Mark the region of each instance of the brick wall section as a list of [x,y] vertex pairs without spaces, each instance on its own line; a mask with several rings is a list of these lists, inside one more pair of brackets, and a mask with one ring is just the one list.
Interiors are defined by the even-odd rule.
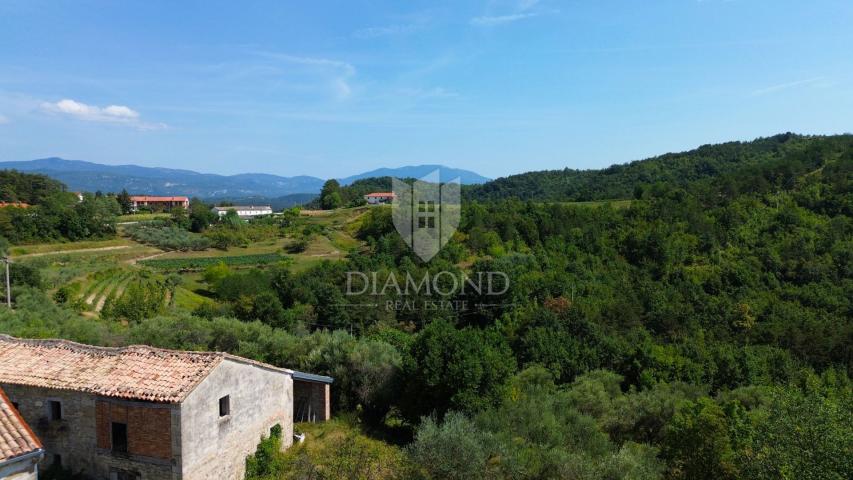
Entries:
[[171,414],[169,409],[117,404],[109,401],[99,400],[96,405],[98,447],[104,449],[111,449],[111,422],[118,422],[127,424],[128,438],[128,454],[136,455],[167,460],[172,457],[171,425]]
[[329,420],[331,416],[331,398],[330,385],[324,383],[312,382],[294,379],[294,395],[296,408],[300,410],[295,413],[294,421],[301,422],[321,422]]

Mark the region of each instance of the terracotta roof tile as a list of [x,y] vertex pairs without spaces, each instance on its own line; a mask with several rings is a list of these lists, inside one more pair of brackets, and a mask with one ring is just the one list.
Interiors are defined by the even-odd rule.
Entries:
[[0,389],[0,463],[39,450],[42,446],[39,440],[19,414],[6,396],[2,389]]
[[222,353],[173,351],[144,346],[133,346],[118,348],[88,346],[64,340],[29,340],[0,335],[0,383],[16,384],[67,390],[76,390],[111,397],[173,403],[179,402],[228,355]]

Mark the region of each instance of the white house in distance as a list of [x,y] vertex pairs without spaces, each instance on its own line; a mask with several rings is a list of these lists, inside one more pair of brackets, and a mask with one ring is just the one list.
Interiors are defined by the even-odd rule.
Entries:
[[230,210],[234,210],[240,218],[249,218],[266,215],[272,215],[273,211],[271,206],[268,205],[264,206],[237,206],[215,207],[211,210],[221,218],[225,216]]
[[364,196],[364,198],[369,205],[388,204],[392,203],[396,197],[395,193],[391,192],[373,192],[375,193],[370,193]]

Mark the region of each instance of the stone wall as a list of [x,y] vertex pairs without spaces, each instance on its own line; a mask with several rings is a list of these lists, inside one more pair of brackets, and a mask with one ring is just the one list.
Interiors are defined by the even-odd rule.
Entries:
[[[172,453],[164,458],[156,458],[135,454],[112,454],[109,447],[103,448],[109,440],[109,429],[105,440],[103,431],[99,432],[99,403],[110,403],[116,410],[116,422],[123,411],[128,424],[128,441],[135,437],[134,448],[144,452],[151,452],[150,448],[156,441],[150,434],[152,426],[148,425],[143,427],[144,436],[131,430],[131,425],[140,425],[139,419],[152,418],[157,419],[168,418],[170,432],[174,432],[181,423],[177,406],[144,402],[130,402],[103,398],[81,392],[2,384],[3,388],[12,402],[16,403],[21,414],[41,440],[45,451],[45,457],[38,467],[43,471],[57,461],[74,473],[81,473],[96,479],[108,479],[111,468],[136,473],[141,480],[180,480],[180,443],[173,438],[163,437],[163,441]],[[51,420],[50,400],[60,401],[62,416],[61,420]],[[163,456],[166,446],[160,445],[156,450],[158,455]],[[102,406],[100,412],[101,426],[106,418]],[[157,429],[163,429],[162,420],[157,420]],[[156,413],[144,412],[145,408],[156,409]]]
[[[262,436],[268,436],[271,428],[277,424],[282,427],[283,448],[291,445],[293,436],[293,383],[290,374],[233,360],[227,359],[218,365],[190,394],[181,405],[182,467],[185,480],[238,480],[243,478],[246,457],[254,452]],[[225,396],[229,398],[230,414],[220,417],[219,400]]]

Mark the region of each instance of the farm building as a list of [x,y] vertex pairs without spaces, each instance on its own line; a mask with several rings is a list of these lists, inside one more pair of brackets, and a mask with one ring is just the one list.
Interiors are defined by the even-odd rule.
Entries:
[[269,215],[273,214],[272,206],[267,205],[265,206],[235,206],[215,207],[211,210],[220,217],[225,216],[229,211],[234,210],[240,218],[248,218],[265,215]]
[[189,209],[189,198],[185,196],[156,196],[136,195],[130,197],[132,211],[136,212],[143,208],[160,211],[168,211],[175,207],[182,207],[185,209]]
[[321,422],[329,420],[331,416],[331,385],[334,380],[330,377],[299,372],[293,372],[294,392],[294,422]]
[[372,205],[379,204],[391,204],[396,197],[395,193],[391,192],[376,192],[374,193],[370,193],[364,196],[364,198],[367,202],[367,203]]
[[38,470],[37,465],[44,455],[40,441],[17,411],[16,405],[8,399],[4,392],[0,388],[0,480],[34,480],[38,478]]
[[224,353],[177,351],[141,346],[115,348],[88,346],[64,340],[27,340],[0,334],[0,385],[43,442],[46,458],[42,466],[58,463],[74,472],[98,479],[169,480],[238,479],[243,478],[246,456],[254,452],[260,439],[276,425],[281,425],[284,449],[292,443],[294,407],[294,372]]

